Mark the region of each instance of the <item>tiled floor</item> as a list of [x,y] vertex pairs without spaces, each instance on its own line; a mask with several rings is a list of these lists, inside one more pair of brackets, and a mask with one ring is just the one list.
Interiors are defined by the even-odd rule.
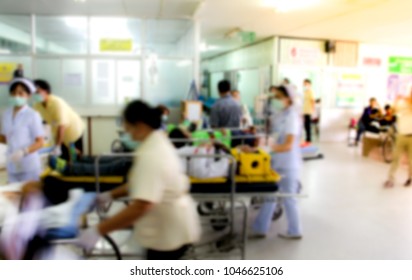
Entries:
[[401,185],[406,178],[406,171],[404,167],[398,174],[399,182],[395,189],[383,189],[382,185],[386,177],[389,165],[371,160],[362,158],[359,150],[341,145],[322,145],[322,150],[325,155],[325,160],[306,162],[302,179],[304,191],[309,197],[301,200],[301,210],[304,229],[304,238],[300,241],[285,241],[276,237],[276,233],[283,225],[283,221],[274,223],[271,234],[267,239],[250,241],[247,254],[248,259],[412,259],[412,188],[406,188]]

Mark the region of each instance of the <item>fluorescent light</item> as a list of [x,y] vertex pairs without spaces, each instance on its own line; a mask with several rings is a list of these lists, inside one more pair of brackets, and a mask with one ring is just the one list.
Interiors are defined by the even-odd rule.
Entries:
[[288,12],[296,10],[300,10],[319,4],[321,0],[263,0],[263,6],[274,8],[278,11],[281,12]]
[[66,17],[63,19],[66,25],[71,28],[76,29],[84,29],[86,26],[86,20],[85,18],[75,17]]
[[87,1],[85,0],[74,0],[74,2],[79,3],[83,3]]

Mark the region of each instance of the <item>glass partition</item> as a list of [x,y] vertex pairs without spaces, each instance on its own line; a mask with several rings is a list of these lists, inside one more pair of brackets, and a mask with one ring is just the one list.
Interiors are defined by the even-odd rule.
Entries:
[[193,65],[191,60],[182,60],[178,61],[172,60],[158,60],[155,71],[154,72],[152,66],[148,65],[146,66],[145,81],[146,86],[145,89],[145,99],[153,105],[157,105],[162,104],[173,107],[180,106],[180,102],[187,97],[193,77]]
[[86,17],[62,17],[36,16],[36,52],[42,54],[86,54],[88,46],[88,21]]
[[22,16],[0,15],[0,54],[31,53],[31,20],[30,16]]
[[140,70],[141,64],[140,66],[140,61],[136,61],[119,60],[117,63],[117,90],[118,104],[123,105],[127,103],[131,100],[141,98],[141,87]]
[[52,93],[63,98],[71,105],[87,105],[87,81],[86,60],[82,59],[55,59],[43,58],[36,61],[36,68],[37,78],[43,79],[48,81],[52,88]]
[[115,80],[116,82],[115,73],[115,60],[92,60],[92,78],[91,76],[92,83],[92,105],[111,105],[116,104],[115,87]]
[[133,54],[137,55],[141,53],[141,44],[142,40],[141,35],[141,31],[142,27],[141,20],[137,19],[119,18],[91,18],[90,24],[91,24],[91,49],[93,54],[114,54],[118,55],[127,54]]
[[[7,107],[8,85],[19,63],[23,65],[25,77],[46,80],[51,84],[54,94],[62,97],[70,104],[80,109],[90,106],[95,107],[97,112],[102,108],[122,106],[132,99],[143,98],[153,104],[165,104],[169,106],[180,106],[181,100],[187,97],[194,74],[195,46],[193,21],[186,19],[176,20],[74,16],[20,16],[0,15],[0,107]],[[146,58],[145,64],[141,63],[143,58]]]
[[172,57],[189,57],[193,55],[194,51],[194,30],[191,21],[185,20],[148,20],[146,23],[146,47],[148,51],[160,55]]

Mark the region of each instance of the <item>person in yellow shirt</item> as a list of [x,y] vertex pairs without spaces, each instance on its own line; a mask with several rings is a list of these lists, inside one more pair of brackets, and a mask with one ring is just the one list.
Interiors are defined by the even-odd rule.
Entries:
[[313,94],[311,81],[309,79],[305,79],[304,82],[304,91],[303,104],[304,124],[306,135],[306,142],[310,142],[312,141],[311,132],[311,126],[312,116],[314,112],[315,107],[315,103],[314,94]]
[[61,98],[51,94],[52,90],[48,82],[43,80],[35,80],[36,92],[34,95],[35,104],[34,109],[39,112],[43,119],[45,121],[51,126],[53,135],[55,142],[55,146],[53,150],[53,155],[60,156],[64,159],[71,161],[75,159],[77,152],[82,153],[83,149],[83,140],[82,138],[85,128],[84,124],[80,116]]

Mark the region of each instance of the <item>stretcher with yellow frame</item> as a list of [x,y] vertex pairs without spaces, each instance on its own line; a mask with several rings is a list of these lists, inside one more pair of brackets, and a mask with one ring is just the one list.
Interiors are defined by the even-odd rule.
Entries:
[[[229,232],[219,239],[220,247],[240,250],[240,258],[245,260],[246,254],[248,219],[248,205],[241,199],[237,196],[272,196],[276,195],[278,190],[277,183],[280,179],[280,175],[274,171],[270,169],[270,157],[262,151],[247,155],[240,153],[236,150],[232,150],[232,155],[218,154],[220,155],[189,155],[183,157],[190,158],[202,157],[221,158],[227,158],[230,162],[230,171],[227,177],[207,179],[190,178],[191,184],[191,188],[190,192],[194,199],[199,202],[222,201],[226,202],[227,224],[229,227]],[[96,172],[95,176],[64,176],[55,171],[49,169],[45,171],[42,177],[44,178],[52,177],[69,184],[73,184],[73,188],[81,188],[87,191],[101,192],[113,189],[126,182],[125,176],[100,176],[99,171],[99,162],[102,157],[131,157],[135,154],[108,154],[95,157],[95,168]],[[235,210],[240,208],[242,211],[242,225],[240,236],[240,240],[235,240],[235,234],[234,230],[235,222]],[[107,216],[99,209],[98,214],[103,219]],[[194,250],[189,258],[199,258]],[[209,221],[213,217],[208,217]],[[213,256],[209,253],[208,257]]]

